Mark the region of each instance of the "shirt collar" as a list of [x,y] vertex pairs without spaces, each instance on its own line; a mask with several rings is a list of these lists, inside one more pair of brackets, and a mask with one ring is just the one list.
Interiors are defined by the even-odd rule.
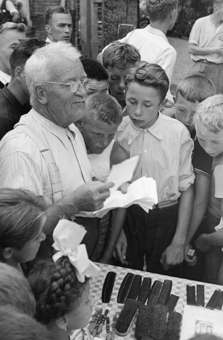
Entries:
[[138,136],[142,133],[147,134],[145,133],[149,133],[151,134],[156,138],[160,140],[162,140],[163,136],[163,130],[161,125],[162,121],[162,116],[159,112],[159,115],[157,119],[153,125],[148,128],[144,129],[142,129],[136,126],[131,122],[131,127],[129,132],[128,141],[128,145],[131,145]]
[[48,36],[46,39],[46,43],[51,43],[52,42]]
[[10,82],[11,76],[0,70],[0,80],[4,85]]
[[164,38],[167,42],[168,40],[166,36],[162,31],[155,28],[151,27],[151,25],[149,25],[145,28],[152,34],[157,35]]
[[75,128],[74,124],[71,124],[68,128],[64,128],[54,123],[48,119],[39,114],[38,112],[33,109],[29,112],[29,113],[31,120],[33,120],[35,121],[39,124],[45,129],[47,130],[61,140],[61,141],[68,150],[69,146],[70,143],[68,139],[69,135],[69,132],[72,133],[74,138],[75,138]]

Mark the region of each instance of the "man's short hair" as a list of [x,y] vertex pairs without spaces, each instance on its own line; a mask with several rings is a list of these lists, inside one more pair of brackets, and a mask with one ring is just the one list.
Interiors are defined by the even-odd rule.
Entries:
[[110,95],[105,93],[95,93],[88,97],[86,101],[86,116],[81,120],[85,121],[89,121],[87,122],[99,120],[111,125],[120,123],[122,119],[122,109],[120,105],[116,99]]
[[223,95],[221,94],[217,94],[206,99],[198,105],[195,116],[194,117],[194,121],[195,121],[199,120],[210,132],[217,133],[222,131],[223,129]]
[[4,263],[0,263],[0,308],[9,305],[13,306],[19,311],[28,315],[33,316],[35,312],[36,303],[35,302],[34,296],[32,292],[28,282],[24,275],[14,268]]
[[70,14],[70,11],[62,6],[51,6],[53,7],[49,7],[46,9],[45,16],[45,25],[48,25],[50,21],[52,18],[53,14],[57,13],[66,14]]
[[143,61],[139,63],[139,64],[136,68],[132,68],[129,72],[126,77],[125,83],[127,88],[131,82],[135,82],[142,86],[151,87],[155,88],[156,89],[160,92],[160,96],[161,102],[164,100],[168,90],[169,86],[169,80],[164,69],[160,66],[157,64],[150,64],[145,61]]
[[0,328],[1,340],[18,340],[16,339],[25,340],[50,340],[51,338],[49,331],[46,328],[31,317],[16,310],[11,306],[5,307],[0,307]]
[[22,23],[17,23],[7,22],[1,25],[0,26],[0,36],[6,32],[6,31],[11,30],[17,30],[19,32],[25,32],[27,31],[27,27],[26,25]]
[[147,0],[147,11],[150,21],[156,22],[154,21],[160,21],[165,20],[172,11],[177,8],[178,4],[178,0]]
[[102,58],[102,62],[103,66],[107,69],[109,67],[120,67],[121,64],[123,68],[129,67],[128,66],[137,64],[141,59],[140,53],[139,52],[137,48],[130,44],[124,43],[117,41],[116,41],[112,43],[104,50]]
[[216,88],[212,80],[211,80],[205,76],[200,74],[195,74],[187,77],[180,82],[177,87],[176,92],[176,101],[177,99],[177,95],[179,94],[186,100],[193,103],[200,102],[211,96],[215,95],[216,93]]
[[37,48],[40,48],[46,45],[46,41],[35,38],[25,40],[21,41],[19,45],[15,48],[10,57],[11,75],[14,76],[15,69],[19,66],[23,68],[26,62],[32,54]]
[[[80,58],[81,54],[78,50],[69,43],[61,42],[53,42],[41,48],[37,49],[27,61],[25,65],[25,69],[26,81],[28,89],[30,93],[30,102],[32,106],[36,100],[36,94],[35,90],[36,86],[40,86],[49,81],[57,74],[57,70],[60,66],[61,62],[67,61],[71,61],[73,63]],[[56,64],[58,67],[54,68]]]
[[107,81],[109,77],[107,72],[106,70],[99,61],[93,59],[85,58],[86,59],[81,59],[83,66],[88,78],[97,80],[98,81]]

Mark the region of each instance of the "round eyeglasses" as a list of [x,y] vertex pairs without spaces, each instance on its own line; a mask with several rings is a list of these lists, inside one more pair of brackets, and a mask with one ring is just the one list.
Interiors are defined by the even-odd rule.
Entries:
[[52,82],[45,82],[51,84],[55,84],[69,86],[72,93],[76,93],[78,91],[79,85],[81,85],[85,88],[86,88],[90,81],[90,79],[88,78],[83,78],[85,79],[75,80],[73,82],[69,83]]

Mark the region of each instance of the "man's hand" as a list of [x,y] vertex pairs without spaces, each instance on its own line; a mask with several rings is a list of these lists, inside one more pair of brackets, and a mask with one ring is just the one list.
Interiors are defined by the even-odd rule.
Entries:
[[208,234],[202,233],[204,234],[199,235],[199,237],[195,240],[195,244],[196,248],[200,250],[201,251],[205,252],[209,250],[210,246],[210,245],[208,241]]
[[127,242],[127,240],[124,231],[122,230],[116,245],[115,251],[114,253],[114,257],[124,265],[126,265],[129,263],[126,260]]
[[164,270],[168,270],[169,268],[173,266],[178,265],[183,262],[184,258],[184,244],[172,243],[166,248],[161,257],[160,261],[163,266]]
[[90,182],[82,185],[75,190],[73,194],[73,201],[76,206],[77,206],[79,211],[95,211],[101,209],[103,206],[104,201],[110,196],[110,190],[109,190],[114,184],[110,182],[103,183],[99,181],[93,181],[95,182]]

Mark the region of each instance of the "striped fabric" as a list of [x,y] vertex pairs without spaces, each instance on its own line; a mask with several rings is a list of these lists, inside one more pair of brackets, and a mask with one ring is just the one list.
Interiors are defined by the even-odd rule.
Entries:
[[180,191],[185,191],[194,181],[193,166],[192,168],[191,158],[193,147],[193,143],[188,131],[183,124],[176,120],[160,114],[157,120],[149,129],[141,129],[135,126],[131,121],[129,117],[124,117],[116,135],[116,139],[121,146],[129,153],[130,157],[140,154],[140,161],[134,176],[134,180],[138,179],[143,176],[152,177],[156,180],[158,193],[158,202],[173,200],[177,200],[180,195]]
[[[91,167],[88,159],[84,142],[80,133],[76,127],[72,124],[66,129],[57,125],[40,115],[33,109],[26,115],[22,116],[19,123],[27,125],[37,133],[39,137],[43,139],[44,143],[49,146],[53,156],[56,165],[59,170],[63,191],[63,197],[70,193],[82,184],[91,180]],[[51,184],[46,163],[39,150],[31,139],[23,133],[20,133],[16,128],[5,135],[0,144],[0,187],[22,188],[30,190],[39,195],[43,195],[48,199],[49,203],[53,203],[52,191]]]

